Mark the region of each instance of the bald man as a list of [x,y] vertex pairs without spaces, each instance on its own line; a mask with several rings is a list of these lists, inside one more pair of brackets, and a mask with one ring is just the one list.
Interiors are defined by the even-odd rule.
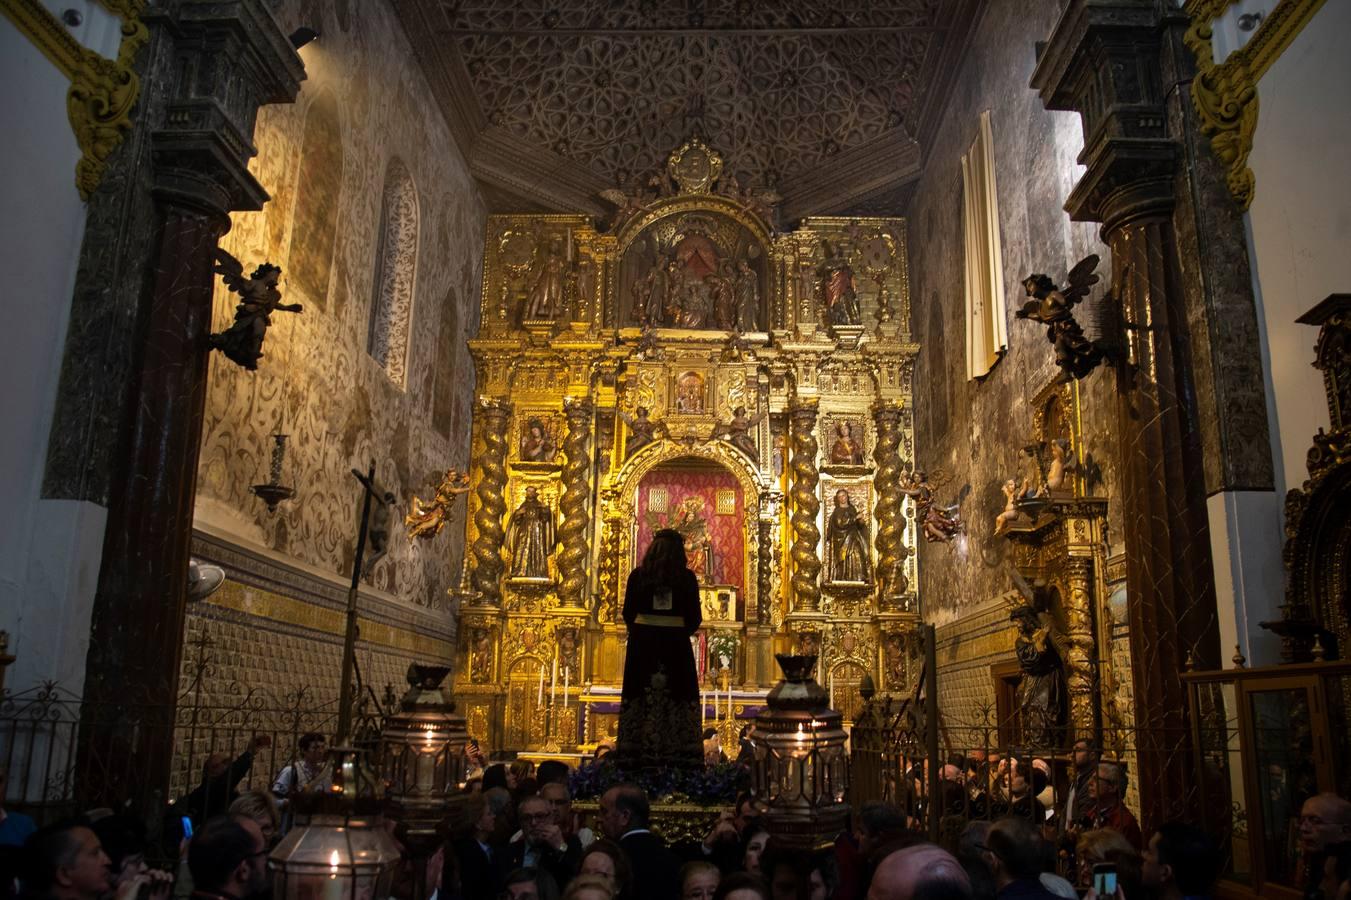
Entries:
[[1299,821],[1300,843],[1305,853],[1321,853],[1331,844],[1351,841],[1351,803],[1335,794],[1324,792],[1309,798],[1302,806]]
[[866,900],[971,900],[972,892],[969,877],[956,859],[942,848],[932,844],[918,844],[895,851],[884,858],[876,869]]

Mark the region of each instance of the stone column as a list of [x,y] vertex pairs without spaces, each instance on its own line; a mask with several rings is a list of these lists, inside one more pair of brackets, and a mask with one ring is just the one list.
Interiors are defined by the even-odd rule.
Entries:
[[819,474],[817,468],[818,443],[815,433],[818,409],[817,400],[794,400],[790,409],[792,456],[792,510],[791,519],[794,535],[791,551],[793,562],[792,584],[794,596],[793,612],[815,613],[819,610],[820,594],[818,579],[822,564],[819,555],[820,532],[817,522],[820,506],[818,495]]
[[1048,109],[1078,111],[1082,115],[1086,146],[1080,158],[1088,169],[1065,205],[1074,220],[1102,222],[1102,237],[1112,250],[1112,297],[1119,311],[1128,347],[1117,362],[1119,459],[1127,566],[1136,722],[1136,782],[1141,788],[1141,819],[1146,831],[1189,808],[1196,795],[1189,746],[1186,693],[1179,677],[1189,655],[1203,668],[1219,664],[1215,602],[1188,323],[1177,240],[1172,220],[1179,145],[1168,132],[1160,58],[1161,40],[1167,25],[1152,0],[1074,1],[1062,16],[1031,79]]
[[250,143],[259,106],[294,101],[304,74],[300,60],[261,0],[189,2],[147,10],[143,18],[161,37],[155,53],[173,56],[176,79],[162,86],[167,93],[146,101],[158,235],[140,295],[124,419],[119,432],[99,580],[93,610],[85,689],[87,709],[81,736],[79,771],[91,773],[81,792],[83,802],[93,806],[127,802],[154,819],[167,799],[198,458],[204,412],[214,280],[213,265],[219,237],[228,230],[230,211],[261,209],[269,196],[246,168],[256,151]]
[[566,401],[564,408],[567,424],[567,432],[564,443],[565,461],[562,472],[564,491],[560,501],[561,524],[559,530],[561,549],[557,561],[561,581],[558,592],[561,606],[582,609],[588,579],[587,564],[589,557],[588,535],[590,523],[588,508],[590,501],[589,475],[590,463],[590,434],[593,406],[588,399]]
[[903,540],[905,524],[902,514],[903,495],[900,490],[901,459],[899,450],[901,437],[901,410],[897,405],[878,402],[872,408],[877,431],[874,459],[877,465],[874,482],[877,493],[874,515],[879,527],[875,541],[878,556],[877,571],[879,610],[891,612],[898,611],[907,587],[903,567],[906,553]]
[[505,464],[508,448],[507,432],[513,407],[508,402],[484,398],[479,404],[479,425],[483,448],[477,463],[482,474],[476,493],[478,505],[473,518],[478,533],[471,549],[474,557],[473,583],[481,605],[496,607],[501,605],[502,548],[505,540],[504,519],[506,515],[505,490],[507,479]]

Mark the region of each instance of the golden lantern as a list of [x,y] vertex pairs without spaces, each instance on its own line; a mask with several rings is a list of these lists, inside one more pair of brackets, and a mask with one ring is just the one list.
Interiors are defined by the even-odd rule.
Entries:
[[813,677],[817,656],[775,654],[784,677],[770,692],[750,736],[755,751],[752,767],[753,794],[768,807],[764,818],[769,832],[786,847],[809,850],[829,846],[847,825],[849,810],[844,801],[848,785],[848,761],[841,713],[829,708],[827,692]]
[[413,835],[425,832],[434,833],[437,825],[445,818],[451,796],[459,792],[465,779],[464,750],[468,737],[464,718],[454,714],[455,705],[444,697],[441,685],[451,668],[412,664],[407,676],[410,687],[400,702],[400,710],[388,716],[381,731],[379,756],[381,774],[387,785],[388,799],[400,809],[399,818]]

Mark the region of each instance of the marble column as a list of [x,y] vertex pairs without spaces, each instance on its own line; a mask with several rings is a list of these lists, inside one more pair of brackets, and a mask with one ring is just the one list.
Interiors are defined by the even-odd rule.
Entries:
[[233,210],[260,210],[269,195],[248,171],[254,122],[260,105],[294,101],[304,74],[301,62],[261,0],[214,3],[189,2],[145,11],[146,23],[171,39],[157,41],[156,53],[171,53],[177,64],[162,105],[151,102],[150,140],[158,232],[152,259],[146,260],[124,417],[119,433],[101,566],[93,611],[85,688],[86,712],[81,737],[82,800],[91,805],[128,803],[153,818],[166,802],[185,612],[186,582],[206,384],[216,249]]
[[1160,60],[1161,40],[1174,15],[1145,0],[1076,0],[1064,11],[1031,79],[1048,109],[1079,111],[1086,143],[1080,158],[1087,170],[1065,204],[1073,220],[1102,222],[1102,237],[1112,250],[1112,291],[1127,346],[1116,361],[1120,481],[1126,552],[1135,702],[1135,779],[1141,790],[1141,818],[1145,831],[1189,809],[1197,796],[1190,752],[1186,692],[1179,677],[1189,656],[1203,668],[1219,664],[1215,602],[1193,367],[1179,246],[1172,218],[1180,147],[1168,127]]
[[567,425],[564,447],[565,461],[562,472],[564,492],[560,500],[561,523],[559,530],[560,551],[557,562],[561,581],[558,593],[561,606],[578,609],[583,607],[588,577],[587,566],[590,553],[588,538],[590,527],[588,508],[590,501],[589,473],[591,460],[590,447],[590,434],[594,405],[588,400],[567,400],[564,409]]
[[474,559],[473,580],[474,588],[478,592],[480,605],[496,607],[501,605],[501,578],[504,568],[502,550],[505,540],[504,520],[507,512],[504,494],[507,482],[506,459],[508,448],[507,431],[511,421],[512,406],[508,402],[491,399],[480,400],[478,419],[483,450],[477,462],[481,477],[475,493],[479,504],[472,517],[478,534],[471,547]]
[[792,473],[792,506],[791,521],[794,533],[791,554],[793,562],[792,588],[794,597],[793,612],[817,613],[820,603],[819,573],[822,566],[819,554],[821,534],[816,521],[821,507],[818,495],[819,473],[817,467],[818,443],[815,432],[819,404],[814,400],[796,400],[790,408],[792,456],[790,465]]

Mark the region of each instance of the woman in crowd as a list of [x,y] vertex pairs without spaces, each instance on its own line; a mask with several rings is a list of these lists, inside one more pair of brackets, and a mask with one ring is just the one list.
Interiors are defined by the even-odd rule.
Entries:
[[681,900],[712,900],[721,881],[721,873],[716,865],[705,861],[695,861],[686,864],[681,871]]
[[618,845],[609,840],[601,838],[596,840],[588,846],[581,858],[578,871],[580,875],[592,875],[605,879],[617,900],[628,900],[632,895],[632,872],[625,853]]

